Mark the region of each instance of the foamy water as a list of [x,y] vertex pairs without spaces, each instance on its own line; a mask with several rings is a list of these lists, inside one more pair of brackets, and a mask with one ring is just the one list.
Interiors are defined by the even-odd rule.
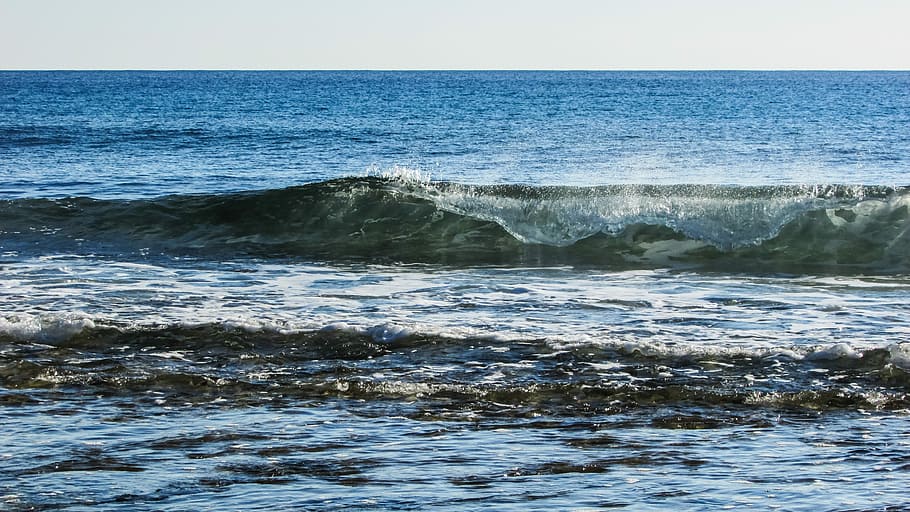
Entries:
[[13,510],[366,509],[396,510],[665,509],[899,510],[907,507],[910,344],[910,219],[905,175],[910,147],[907,73],[141,73],[0,73],[0,508]]

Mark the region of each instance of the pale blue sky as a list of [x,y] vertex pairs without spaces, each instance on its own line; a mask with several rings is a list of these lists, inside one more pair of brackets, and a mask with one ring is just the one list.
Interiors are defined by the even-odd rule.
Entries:
[[498,0],[380,0],[264,0],[248,1],[226,0],[0,0],[0,69],[910,69],[910,0],[703,0],[681,1],[657,0]]

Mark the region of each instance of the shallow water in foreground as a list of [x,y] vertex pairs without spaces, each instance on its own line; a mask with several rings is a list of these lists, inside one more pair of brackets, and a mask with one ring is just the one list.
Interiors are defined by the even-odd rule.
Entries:
[[[48,403],[29,406],[29,427],[12,430],[14,442],[4,448],[5,509],[135,509],[182,510],[205,508],[234,509],[485,509],[604,508],[649,509],[669,507],[811,510],[877,510],[906,504],[908,433],[906,416],[883,413],[790,411],[764,415],[753,410],[679,409],[657,405],[624,412],[562,415],[525,415],[511,404],[488,404],[485,412],[454,411],[450,419],[422,413],[419,397],[390,398],[371,402],[333,397],[241,406],[212,403],[202,405],[157,398],[152,394],[141,401],[57,395]],[[29,398],[41,401],[51,398],[38,394]]]
[[[906,278],[747,276],[649,271],[608,272],[565,268],[527,269],[346,266],[287,266],[253,261],[227,268],[203,262],[142,266],[57,256],[21,263],[14,289],[28,297],[34,311],[7,319],[0,340],[0,415],[5,432],[0,483],[5,507],[12,510],[149,509],[164,510],[296,508],[322,510],[375,509],[712,508],[783,508],[789,510],[869,510],[905,506],[910,467],[908,368]],[[80,315],[56,316],[41,312],[52,307],[67,309],[70,301],[81,305]]]

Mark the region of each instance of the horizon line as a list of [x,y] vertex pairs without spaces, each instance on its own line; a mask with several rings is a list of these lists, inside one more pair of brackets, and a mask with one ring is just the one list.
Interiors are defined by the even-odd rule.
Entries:
[[89,68],[64,68],[0,68],[0,72],[100,72],[104,71],[115,72],[223,72],[909,72],[910,68],[241,68],[159,68],[155,67],[147,68],[119,68],[111,67]]

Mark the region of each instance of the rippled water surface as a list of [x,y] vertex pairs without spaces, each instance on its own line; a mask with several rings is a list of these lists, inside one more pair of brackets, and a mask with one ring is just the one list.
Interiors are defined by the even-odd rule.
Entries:
[[910,205],[906,179],[910,118],[908,73],[142,73],[0,72],[0,510],[589,510],[907,510],[910,479]]

